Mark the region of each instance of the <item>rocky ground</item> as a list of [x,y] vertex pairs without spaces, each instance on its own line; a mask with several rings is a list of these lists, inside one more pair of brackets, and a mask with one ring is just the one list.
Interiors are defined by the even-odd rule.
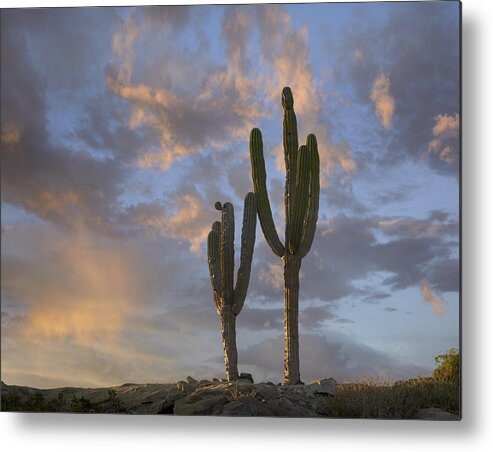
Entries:
[[[241,379],[233,383],[218,379],[198,381],[191,377],[174,384],[138,384],[128,383],[118,387],[91,389],[77,388],[37,389],[11,385],[1,384],[2,411],[61,412],[148,414],[189,415],[244,416],[304,417],[327,417],[326,406],[337,393],[337,383],[333,378],[327,378],[315,381],[309,384],[286,386],[270,382],[254,383],[250,374],[243,374]],[[413,419],[458,420],[458,416],[433,408],[416,413]]]

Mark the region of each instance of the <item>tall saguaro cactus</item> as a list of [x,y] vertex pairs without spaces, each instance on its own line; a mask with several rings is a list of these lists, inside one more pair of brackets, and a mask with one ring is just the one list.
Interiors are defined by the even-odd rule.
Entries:
[[250,279],[251,265],[255,241],[257,204],[255,194],[251,192],[246,195],[244,202],[240,263],[235,286],[234,285],[234,210],[232,204],[228,202],[224,204],[216,201],[215,208],[222,212],[221,221],[215,221],[208,236],[208,259],[211,283],[216,310],[221,319],[221,328],[227,379],[233,381],[238,379],[238,357],[236,343],[236,317],[240,312],[244,304]]
[[293,109],[294,101],[290,87],[285,87],[282,92],[282,104],[284,112],[283,127],[283,141],[286,171],[285,196],[285,245],[281,243],[274,224],[266,186],[266,175],[261,131],[255,127],[250,133],[250,152],[254,190],[257,197],[258,215],[265,238],[274,253],[282,259],[284,266],[284,329],[285,343],[284,372],[285,384],[296,384],[301,383],[299,367],[299,345],[298,322],[299,300],[299,273],[302,259],[310,250],[314,237],[318,215],[320,182],[319,181],[319,157],[316,138],[313,134],[308,135],[306,145],[298,146],[297,120]]

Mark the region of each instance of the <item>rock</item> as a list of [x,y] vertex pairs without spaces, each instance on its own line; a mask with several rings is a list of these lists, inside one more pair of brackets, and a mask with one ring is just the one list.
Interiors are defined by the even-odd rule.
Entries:
[[277,398],[279,394],[278,390],[276,386],[264,385],[256,385],[255,389],[256,389],[259,398],[267,400]]
[[156,413],[159,414],[173,414],[174,406],[177,400],[181,399],[185,397],[183,391],[176,389],[168,392],[163,400],[157,404],[157,408]]
[[211,380],[215,383],[219,383],[221,380],[217,378],[214,378]]
[[219,395],[214,395],[206,397],[197,401],[193,401],[187,398],[178,400],[174,405],[173,414],[178,415],[217,415],[221,413],[224,405],[226,404],[226,397],[221,394]]
[[204,380],[200,380],[198,383],[199,386],[205,386],[212,385],[212,382],[210,380],[202,379]]
[[421,420],[428,420],[449,421],[460,421],[461,419],[460,417],[452,413],[436,408],[430,408],[420,409],[416,414],[414,418]]
[[183,392],[190,392],[192,388],[190,386],[188,382],[181,380],[183,381],[179,381],[176,385],[176,388]]
[[325,378],[323,379],[317,380],[305,386],[306,390],[314,395],[329,395],[333,397],[335,395],[337,383],[335,379],[331,378]]
[[240,373],[239,378],[241,380],[247,380],[252,383],[254,383],[254,381],[252,375],[249,373]]
[[188,377],[186,379],[189,384],[196,384],[197,382],[197,380],[190,376],[186,376]]
[[269,406],[269,405],[254,398],[250,397],[245,397],[238,400],[232,401],[226,404],[222,412],[222,416],[241,416],[245,417],[248,416],[272,416],[275,414]]
[[309,406],[305,406],[305,403],[294,402],[290,399],[286,397],[282,398],[278,398],[273,400],[265,401],[273,412],[273,416],[282,417],[316,417],[317,415],[316,411],[313,407]]

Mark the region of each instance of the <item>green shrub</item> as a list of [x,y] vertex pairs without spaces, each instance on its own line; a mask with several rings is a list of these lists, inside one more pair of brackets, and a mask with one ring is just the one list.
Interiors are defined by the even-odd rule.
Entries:
[[450,348],[447,353],[436,356],[435,359],[437,366],[432,375],[433,379],[440,381],[458,382],[460,373],[460,356],[458,350],[454,348]]

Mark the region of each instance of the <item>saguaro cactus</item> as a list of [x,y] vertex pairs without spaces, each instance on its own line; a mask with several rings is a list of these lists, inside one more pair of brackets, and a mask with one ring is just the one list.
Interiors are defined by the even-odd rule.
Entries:
[[242,230],[240,264],[237,275],[236,286],[234,287],[234,210],[232,204],[228,202],[224,204],[216,201],[215,208],[222,212],[221,221],[215,221],[208,236],[208,259],[211,283],[216,310],[221,319],[221,328],[227,379],[233,381],[238,379],[238,370],[237,366],[238,358],[236,343],[236,317],[240,312],[244,304],[250,279],[251,265],[255,241],[257,204],[255,194],[250,192],[246,196],[244,202],[243,223]]
[[285,246],[281,243],[274,224],[266,186],[266,175],[261,131],[255,127],[250,133],[250,152],[254,190],[257,197],[258,213],[263,233],[273,252],[282,259],[284,267],[284,329],[285,343],[284,372],[285,384],[296,384],[301,383],[299,367],[299,340],[298,327],[299,295],[299,273],[302,259],[310,250],[314,236],[318,217],[319,197],[319,157],[316,138],[313,134],[308,135],[306,145],[298,146],[297,120],[293,109],[294,101],[290,87],[285,87],[282,92],[282,104],[284,112],[283,127],[283,141],[286,171],[285,196]]

